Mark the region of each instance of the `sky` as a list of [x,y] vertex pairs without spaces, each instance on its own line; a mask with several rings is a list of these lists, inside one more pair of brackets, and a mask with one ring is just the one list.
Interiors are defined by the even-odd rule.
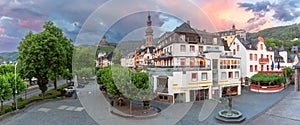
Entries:
[[60,0],[0,0],[0,52],[13,52],[17,51],[17,47],[22,38],[30,31],[37,33],[43,30],[42,26],[45,21],[53,21],[56,26],[62,29],[65,35],[77,43],[86,43],[95,44],[101,39],[103,35],[107,36],[107,40],[113,42],[117,42],[128,39],[140,39],[144,37],[144,30],[146,26],[147,14],[151,14],[152,24],[155,30],[155,36],[159,37],[164,31],[171,31],[182,23],[190,20],[192,26],[198,29],[213,32],[227,30],[231,28],[233,24],[239,29],[244,29],[250,32],[256,32],[260,30],[272,27],[292,24],[300,22],[300,0],[144,0],[142,1],[134,0]]

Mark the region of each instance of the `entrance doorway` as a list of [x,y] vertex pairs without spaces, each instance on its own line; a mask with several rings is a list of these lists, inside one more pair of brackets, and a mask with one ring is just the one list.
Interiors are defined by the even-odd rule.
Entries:
[[174,99],[175,103],[182,103],[186,102],[185,93],[175,93],[174,95]]
[[204,100],[208,99],[209,95],[208,97],[208,89],[202,89],[200,90],[190,90],[190,101],[197,101]]

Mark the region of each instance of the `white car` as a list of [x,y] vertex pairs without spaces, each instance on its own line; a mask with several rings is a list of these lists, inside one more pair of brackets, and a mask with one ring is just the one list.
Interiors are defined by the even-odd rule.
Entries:
[[74,92],[75,91],[75,87],[73,86],[68,86],[68,87],[63,89],[67,92]]

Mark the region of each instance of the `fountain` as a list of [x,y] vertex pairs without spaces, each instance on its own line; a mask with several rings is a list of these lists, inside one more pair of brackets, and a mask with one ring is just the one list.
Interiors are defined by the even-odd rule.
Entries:
[[228,98],[228,105],[229,109],[226,109],[220,110],[216,116],[216,120],[217,119],[220,121],[227,123],[239,123],[243,122],[246,118],[243,116],[241,112],[237,110],[233,110],[232,107],[232,98],[230,95]]

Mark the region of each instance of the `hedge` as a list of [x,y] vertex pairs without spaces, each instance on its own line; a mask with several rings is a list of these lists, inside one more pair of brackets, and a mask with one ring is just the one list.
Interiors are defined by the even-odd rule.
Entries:
[[0,116],[6,113],[13,111],[13,109],[11,105],[3,105],[3,110],[0,110]]
[[251,77],[251,81],[254,82],[262,82],[267,83],[269,82],[280,85],[280,84],[285,82],[285,80],[284,76],[282,76],[275,74],[265,74],[260,73],[256,74]]
[[[25,99],[22,98],[18,98],[17,101],[18,109],[22,109],[23,108],[27,105],[33,102],[38,101],[45,99],[53,99],[57,97],[62,96],[61,93],[62,89],[68,86],[69,85],[65,84],[63,85],[59,86],[58,85],[57,90],[52,89],[52,90],[47,91],[44,97],[40,96],[33,96],[29,98]],[[15,105],[13,102],[12,106],[10,105],[3,105],[3,111],[0,110],[0,115],[2,115],[8,112],[10,112],[14,110],[15,109]]]

